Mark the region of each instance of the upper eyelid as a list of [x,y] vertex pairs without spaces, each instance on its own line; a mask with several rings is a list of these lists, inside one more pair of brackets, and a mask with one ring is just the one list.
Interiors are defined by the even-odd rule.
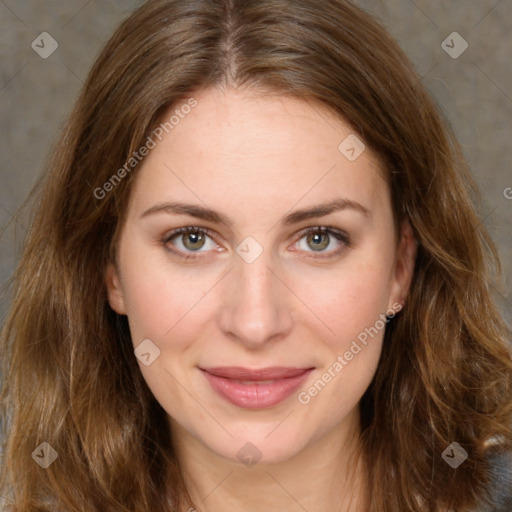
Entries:
[[216,241],[216,234],[210,229],[197,226],[185,226],[187,227],[173,229],[171,232],[163,237],[164,241],[169,241],[173,238],[177,237],[183,234],[196,231],[200,233],[203,233],[209,236]]

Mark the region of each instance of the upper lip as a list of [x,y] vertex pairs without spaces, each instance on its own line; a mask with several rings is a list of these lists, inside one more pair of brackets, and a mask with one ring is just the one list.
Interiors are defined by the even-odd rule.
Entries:
[[258,369],[250,369],[242,367],[230,366],[232,367],[222,367],[200,368],[202,370],[219,377],[238,380],[257,381],[275,380],[294,377],[302,374],[312,368],[308,367],[304,368],[286,367],[270,367]]

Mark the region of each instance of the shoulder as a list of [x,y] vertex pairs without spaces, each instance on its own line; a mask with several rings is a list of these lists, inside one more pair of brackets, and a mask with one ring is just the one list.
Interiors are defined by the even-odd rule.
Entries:
[[490,467],[490,487],[486,496],[481,505],[474,510],[474,512],[512,512],[512,452],[505,451],[503,452],[495,452],[489,455]]

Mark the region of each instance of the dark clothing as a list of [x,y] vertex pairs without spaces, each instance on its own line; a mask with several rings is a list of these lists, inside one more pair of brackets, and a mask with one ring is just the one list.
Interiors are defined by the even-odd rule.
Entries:
[[475,508],[475,512],[512,512],[512,453],[501,453],[491,456],[492,466],[492,484],[488,496],[479,507]]

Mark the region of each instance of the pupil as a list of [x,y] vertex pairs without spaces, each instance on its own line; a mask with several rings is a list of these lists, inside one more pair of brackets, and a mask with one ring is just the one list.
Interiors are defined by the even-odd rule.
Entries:
[[321,249],[325,248],[328,244],[328,241],[324,240],[322,243],[322,237],[326,237],[326,234],[322,233],[316,233],[310,236],[310,238],[316,247],[316,249],[320,248]]
[[189,246],[192,245],[192,246],[196,244],[200,243],[202,234],[200,233],[188,233],[185,245],[190,247],[190,248],[195,248]]

